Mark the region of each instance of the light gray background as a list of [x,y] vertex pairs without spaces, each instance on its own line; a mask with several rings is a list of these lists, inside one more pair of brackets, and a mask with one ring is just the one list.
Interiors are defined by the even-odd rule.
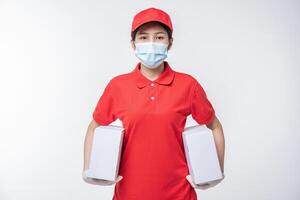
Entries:
[[[223,126],[226,142],[225,172],[226,177],[222,183],[213,189],[197,192],[199,199],[264,200],[300,199],[299,188],[300,184],[299,131],[299,91],[300,5],[299,1],[154,1],[80,1],[63,0],[49,1],[5,1],[0,1],[0,88],[1,94],[0,159],[0,200],[9,200],[96,199],[111,199],[113,192],[113,186],[103,187],[86,184],[81,178],[81,172],[83,165],[83,143],[88,124],[91,120],[94,107],[110,78],[119,74],[130,72],[138,62],[129,43],[132,18],[138,11],[153,6],[167,11],[173,20],[174,30],[174,44],[167,59],[175,70],[191,74],[201,83],[210,99]],[[196,123],[189,116],[187,126]],[[120,124],[120,120],[113,123]]]

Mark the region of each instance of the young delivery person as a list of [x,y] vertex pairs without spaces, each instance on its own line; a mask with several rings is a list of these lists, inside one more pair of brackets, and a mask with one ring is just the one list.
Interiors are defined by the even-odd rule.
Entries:
[[88,180],[85,175],[89,162],[93,135],[96,127],[108,125],[118,118],[122,121],[125,131],[123,141],[119,172],[119,176],[115,182],[113,200],[197,200],[195,188],[206,189],[209,185],[198,186],[194,184],[189,174],[184,152],[182,133],[185,126],[187,116],[191,114],[193,118],[198,124],[207,126],[213,133],[222,172],[224,171],[224,160],[225,142],[221,123],[216,116],[215,111],[200,83],[191,75],[174,70],[165,59],[172,45],[173,40],[172,36],[173,28],[171,20],[168,14],[160,9],[148,8],[137,13],[134,17],[131,29],[131,44],[137,57],[140,61],[131,72],[113,77],[107,85],[97,104],[93,113],[93,119],[89,125],[85,139],[83,179],[100,185],[111,184],[95,180]]

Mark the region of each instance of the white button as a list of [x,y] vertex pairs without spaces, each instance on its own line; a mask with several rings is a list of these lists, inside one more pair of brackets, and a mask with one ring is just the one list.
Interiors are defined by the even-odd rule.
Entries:
[[150,98],[153,100],[156,98],[153,96]]
[[154,83],[151,83],[151,86],[154,86]]

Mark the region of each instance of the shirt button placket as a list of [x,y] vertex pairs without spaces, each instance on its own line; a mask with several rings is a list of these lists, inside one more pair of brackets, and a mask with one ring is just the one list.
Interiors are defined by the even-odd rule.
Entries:
[[150,85],[150,94],[149,92],[150,96],[150,100],[153,101],[157,100],[156,99],[156,95],[154,94],[156,94],[155,89],[156,91],[156,87],[154,82],[151,82]]

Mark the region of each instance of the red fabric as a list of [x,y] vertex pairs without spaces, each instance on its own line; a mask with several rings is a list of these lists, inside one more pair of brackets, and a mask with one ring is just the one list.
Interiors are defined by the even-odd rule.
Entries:
[[173,30],[171,19],[169,15],[165,12],[162,10],[155,8],[149,8],[144,10],[143,10],[136,14],[133,19],[132,23],[131,32],[132,32],[140,26],[145,23],[152,21],[157,21],[162,23],[169,27],[172,32]]
[[200,124],[207,124],[213,119],[215,112],[207,97],[205,92],[197,80],[190,75],[183,73],[174,71],[170,66],[167,61],[164,61],[165,65],[164,70],[156,80],[152,81],[143,76],[140,70],[140,63],[137,64],[134,70],[129,73],[119,75],[111,79],[100,98],[93,113],[94,120],[101,125],[107,125],[119,118],[122,122],[125,129],[120,165],[119,174],[123,176],[123,179],[115,185],[113,200],[196,200],[197,196],[195,190],[185,178],[188,173],[187,163],[185,157],[182,136],[182,132],[185,126],[187,116],[191,114],[194,119]]

